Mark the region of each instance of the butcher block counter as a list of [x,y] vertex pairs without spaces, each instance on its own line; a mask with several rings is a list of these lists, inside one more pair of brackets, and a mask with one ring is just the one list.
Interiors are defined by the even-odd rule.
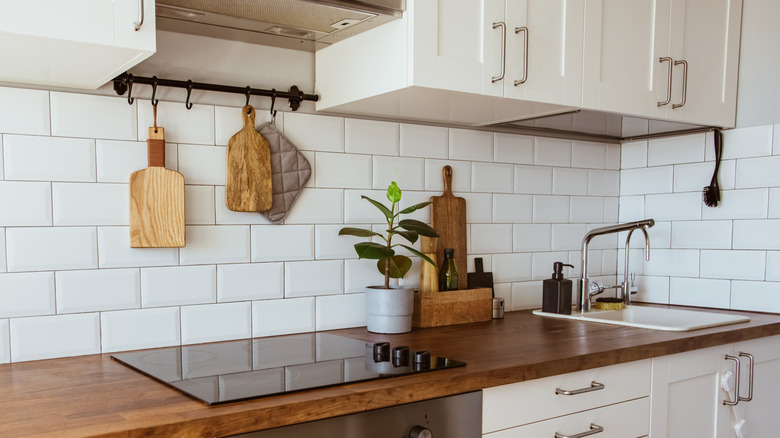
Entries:
[[466,367],[360,383],[355,383],[210,407],[122,365],[105,354],[0,365],[0,437],[220,437],[483,389],[494,386],[698,349],[780,334],[780,315],[737,312],[751,317],[751,322],[687,332],[667,332],[536,316],[524,311],[507,313],[504,319],[480,323],[414,330],[403,335],[380,335],[369,333],[363,328],[336,330],[332,333],[372,342],[388,341],[392,344],[429,349],[433,354],[467,362]]

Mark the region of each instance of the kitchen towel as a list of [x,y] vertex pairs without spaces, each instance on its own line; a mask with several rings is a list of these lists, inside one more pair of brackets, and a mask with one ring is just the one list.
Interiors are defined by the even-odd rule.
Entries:
[[273,122],[268,122],[261,125],[258,130],[269,144],[271,156],[273,202],[270,210],[261,213],[272,223],[277,224],[282,222],[291,209],[293,204],[311,176],[311,166],[306,158],[291,141],[278,130]]

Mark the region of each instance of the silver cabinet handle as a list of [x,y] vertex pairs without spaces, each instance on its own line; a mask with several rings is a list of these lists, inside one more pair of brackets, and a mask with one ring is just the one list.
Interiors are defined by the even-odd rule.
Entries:
[[675,66],[679,65],[683,65],[683,81],[682,98],[680,104],[673,104],[672,108],[675,109],[679,108],[685,105],[687,97],[687,83],[688,65],[687,61],[683,60],[673,61]]
[[729,355],[725,355],[725,360],[731,360],[735,362],[735,369],[736,373],[735,382],[735,394],[734,401],[732,402],[725,400],[723,402],[724,405],[735,406],[739,403],[740,399],[739,395],[740,379],[740,359],[737,357]]
[[601,426],[591,423],[590,426],[590,430],[573,435],[564,435],[556,432],[554,436],[556,438],[580,438],[592,435],[603,432],[604,428]]
[[749,380],[748,385],[749,383],[748,396],[746,397],[742,397],[737,393],[738,402],[739,401],[751,402],[753,395],[753,386],[754,372],[755,360],[753,355],[748,353],[739,352],[739,357],[747,357],[749,360]]
[[515,80],[513,83],[515,87],[526,82],[528,75],[528,51],[529,31],[527,27],[523,26],[524,27],[515,27],[515,34],[522,32],[524,35],[524,60],[523,75],[521,80]]
[[493,77],[491,78],[493,83],[503,80],[505,76],[505,61],[506,55],[505,51],[506,33],[506,24],[503,22],[495,22],[492,26],[493,30],[501,26],[502,31],[501,44],[501,72],[499,76]]
[[558,388],[555,389],[555,394],[560,395],[576,395],[605,389],[605,385],[592,380],[590,387],[573,390],[565,390]]
[[144,0],[139,0],[139,21],[133,23],[134,30],[137,31],[142,27],[144,20]]
[[666,100],[662,102],[658,102],[658,107],[663,106],[669,104],[671,100],[672,86],[672,58],[668,57],[660,57],[658,63],[669,62],[668,68],[667,81],[667,89]]

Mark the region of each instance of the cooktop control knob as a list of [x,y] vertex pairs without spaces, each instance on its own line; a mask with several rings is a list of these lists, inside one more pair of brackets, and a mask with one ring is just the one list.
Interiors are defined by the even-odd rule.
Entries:
[[390,342],[379,342],[374,344],[373,345],[373,358],[374,362],[382,362],[390,360]]
[[432,433],[429,429],[422,426],[414,426],[410,432],[409,437],[410,438],[432,438]]
[[431,361],[431,353],[427,350],[421,350],[414,353],[413,363],[415,371],[418,371],[430,369]]
[[408,366],[410,359],[410,351],[408,346],[400,346],[392,348],[393,355],[392,359],[394,367]]

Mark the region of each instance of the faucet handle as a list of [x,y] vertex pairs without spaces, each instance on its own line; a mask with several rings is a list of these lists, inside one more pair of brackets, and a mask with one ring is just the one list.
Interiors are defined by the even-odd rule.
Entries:
[[636,294],[638,293],[638,289],[635,282],[635,273],[631,273],[630,278],[629,289],[629,293],[632,294]]

